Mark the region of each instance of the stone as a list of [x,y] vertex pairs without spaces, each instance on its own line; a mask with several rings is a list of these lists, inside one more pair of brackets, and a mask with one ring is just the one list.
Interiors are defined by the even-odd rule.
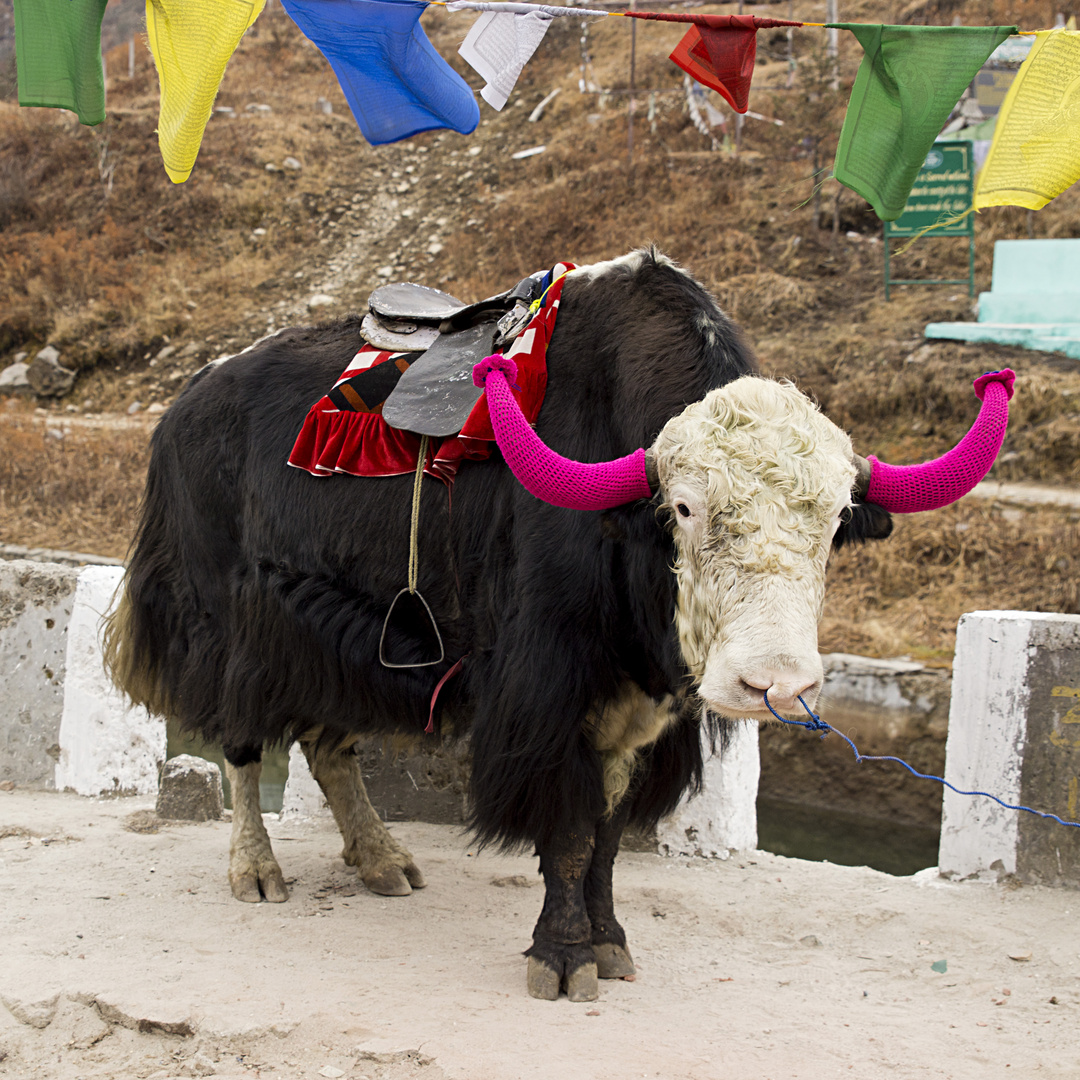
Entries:
[[333,109],[332,103],[325,98],[321,96],[316,99],[315,108],[316,113],[323,115],[332,115]]
[[142,407],[141,402],[135,401],[128,406],[126,411],[128,415],[134,415],[139,412]]
[[178,347],[173,344],[168,344],[158,351],[155,360],[160,361],[167,359],[177,352]]
[[56,994],[51,997],[34,1002],[25,1002],[13,997],[0,994],[0,1000],[14,1018],[23,1024],[39,1029],[43,1029],[49,1026],[55,1015],[60,994]]
[[283,167],[291,171],[300,171],[302,168],[302,163],[294,157],[288,156],[283,159]]
[[60,352],[51,346],[45,346],[27,368],[26,377],[35,394],[45,397],[61,397],[70,391],[75,382],[75,372],[61,366],[59,362]]
[[147,414],[160,414],[164,412],[167,406],[159,402],[154,402],[147,409]]
[[289,751],[288,774],[283,794],[281,820],[294,820],[330,816],[330,811],[320,787],[313,777],[299,743],[293,743]]
[[22,362],[16,362],[0,371],[0,393],[9,394],[31,394],[31,387],[27,375],[29,365]]
[[224,802],[220,770],[217,764],[191,755],[182,754],[168,760],[162,770],[156,807],[158,818],[195,821],[219,820],[223,816]]
[[321,307],[333,306],[336,302],[335,298],[327,294],[314,294],[307,302],[307,306],[310,311]]

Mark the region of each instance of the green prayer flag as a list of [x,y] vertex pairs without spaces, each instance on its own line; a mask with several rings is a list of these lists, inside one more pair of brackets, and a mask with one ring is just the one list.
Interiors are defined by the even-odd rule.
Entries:
[[901,26],[864,24],[828,24],[854,33],[864,50],[840,136],[834,167],[834,178],[866,199],[883,222],[897,219],[903,212],[908,196],[928,152],[960,96],[996,47],[1016,30],[1016,26],[974,27]]
[[14,0],[18,97],[20,105],[64,108],[75,112],[82,124],[97,125],[105,120],[105,93],[101,46],[101,24],[107,0]]

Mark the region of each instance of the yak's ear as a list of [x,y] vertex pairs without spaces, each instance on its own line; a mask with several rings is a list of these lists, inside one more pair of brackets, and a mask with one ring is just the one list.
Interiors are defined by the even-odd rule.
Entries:
[[839,549],[846,544],[861,543],[871,539],[885,539],[891,534],[893,527],[892,515],[886,510],[876,504],[869,502],[856,502],[843,511],[840,525],[833,539],[833,547]]

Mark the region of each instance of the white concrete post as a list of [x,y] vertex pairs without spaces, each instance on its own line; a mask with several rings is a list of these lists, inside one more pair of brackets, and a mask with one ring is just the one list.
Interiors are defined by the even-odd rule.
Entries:
[[[945,780],[964,791],[982,790],[1015,805],[1025,805],[1076,820],[1080,769],[1080,616],[1049,613],[983,611],[963,615],[959,623],[953,674]],[[939,864],[942,873],[963,877],[985,874],[1015,874],[1024,879],[1049,884],[1080,884],[1080,830],[1005,808],[982,796],[962,796],[945,788]]]
[[124,571],[122,567],[92,566],[80,571],[68,631],[64,701],[59,733],[60,754],[54,778],[58,789],[70,789],[81,795],[120,794],[156,794],[159,773],[166,756],[166,728],[164,720],[148,715],[144,709],[130,707],[104,671],[100,640],[101,621],[110,607]]
[[754,850],[757,846],[756,802],[760,769],[757,722],[745,721],[734,725],[726,750],[706,760],[704,789],[697,798],[682,802],[671,815],[660,822],[657,831],[658,846],[661,853],[669,855],[694,855],[726,859],[733,851]]
[[329,809],[320,787],[313,777],[299,743],[292,743],[289,752],[288,775],[283,794],[281,820],[294,820],[329,815]]

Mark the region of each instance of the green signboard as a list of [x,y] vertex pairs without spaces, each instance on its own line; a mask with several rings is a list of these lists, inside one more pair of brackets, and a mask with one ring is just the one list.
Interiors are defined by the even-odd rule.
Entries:
[[[969,142],[934,142],[912,188],[903,212],[897,220],[884,223],[885,271],[885,295],[889,299],[891,284],[968,284],[970,296],[974,296],[974,214],[966,212],[972,208],[974,177],[973,145]],[[931,226],[936,226],[927,237],[969,236],[969,276],[965,279],[896,279],[890,277],[890,239],[903,238],[909,239]]]

